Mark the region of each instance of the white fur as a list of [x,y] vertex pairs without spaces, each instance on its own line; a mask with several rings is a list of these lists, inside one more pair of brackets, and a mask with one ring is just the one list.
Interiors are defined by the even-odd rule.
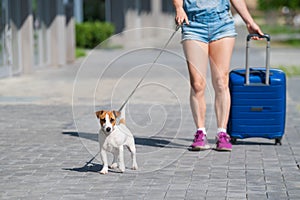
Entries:
[[[132,169],[135,170],[138,168],[136,160],[136,150],[135,145],[134,138],[130,130],[123,124],[118,124],[113,127],[109,119],[109,117],[106,113],[106,122],[103,127],[100,128],[99,135],[100,153],[103,163],[103,167],[100,172],[102,174],[108,174],[108,167],[107,152],[113,153],[113,160],[112,164],[109,168],[115,168],[119,167],[120,171],[123,172],[125,171],[124,156],[124,146],[128,147],[129,151],[131,152],[132,164]],[[106,131],[107,127],[111,127],[111,132]],[[124,120],[124,113],[122,113],[121,116]]]

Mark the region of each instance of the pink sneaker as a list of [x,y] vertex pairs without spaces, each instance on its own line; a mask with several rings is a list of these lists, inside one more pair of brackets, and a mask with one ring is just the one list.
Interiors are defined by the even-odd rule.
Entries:
[[232,144],[230,142],[230,137],[227,133],[221,132],[216,136],[217,143],[216,141],[216,150],[223,151],[231,151],[232,149]]
[[203,132],[198,130],[194,136],[193,144],[190,146],[189,150],[194,151],[198,151],[210,149],[210,147],[207,140],[206,136]]

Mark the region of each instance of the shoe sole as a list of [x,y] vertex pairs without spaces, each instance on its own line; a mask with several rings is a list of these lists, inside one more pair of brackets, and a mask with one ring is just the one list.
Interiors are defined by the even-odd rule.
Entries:
[[211,149],[211,147],[210,146],[204,147],[190,147],[192,146],[188,147],[188,150],[191,151],[203,151]]
[[215,148],[216,151],[232,151],[232,149],[226,148]]

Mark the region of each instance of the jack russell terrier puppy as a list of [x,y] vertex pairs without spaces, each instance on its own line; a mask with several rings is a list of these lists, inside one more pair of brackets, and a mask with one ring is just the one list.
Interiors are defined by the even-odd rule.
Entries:
[[136,160],[136,150],[134,138],[130,130],[126,127],[125,122],[125,109],[123,108],[121,112],[115,111],[104,111],[106,110],[97,111],[96,115],[100,122],[101,127],[99,131],[99,136],[100,152],[101,158],[103,162],[103,167],[100,172],[102,174],[108,174],[108,167],[107,152],[111,152],[113,155],[113,163],[109,167],[113,169],[118,167],[121,172],[125,172],[124,155],[124,146],[126,146],[131,153],[132,163],[132,169],[135,170],[138,168]]

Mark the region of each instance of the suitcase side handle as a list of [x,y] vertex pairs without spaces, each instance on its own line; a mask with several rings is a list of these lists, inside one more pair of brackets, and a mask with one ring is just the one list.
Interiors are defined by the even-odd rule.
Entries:
[[250,46],[249,43],[252,37],[256,37],[263,38],[267,40],[266,49],[266,62],[265,66],[266,70],[265,76],[265,84],[268,85],[269,85],[270,67],[270,42],[271,38],[269,34],[260,35],[258,34],[250,34],[247,36],[246,53],[246,73],[245,77],[246,83],[244,84],[249,85],[250,85],[250,75],[249,58],[248,60],[249,54],[249,50]]

